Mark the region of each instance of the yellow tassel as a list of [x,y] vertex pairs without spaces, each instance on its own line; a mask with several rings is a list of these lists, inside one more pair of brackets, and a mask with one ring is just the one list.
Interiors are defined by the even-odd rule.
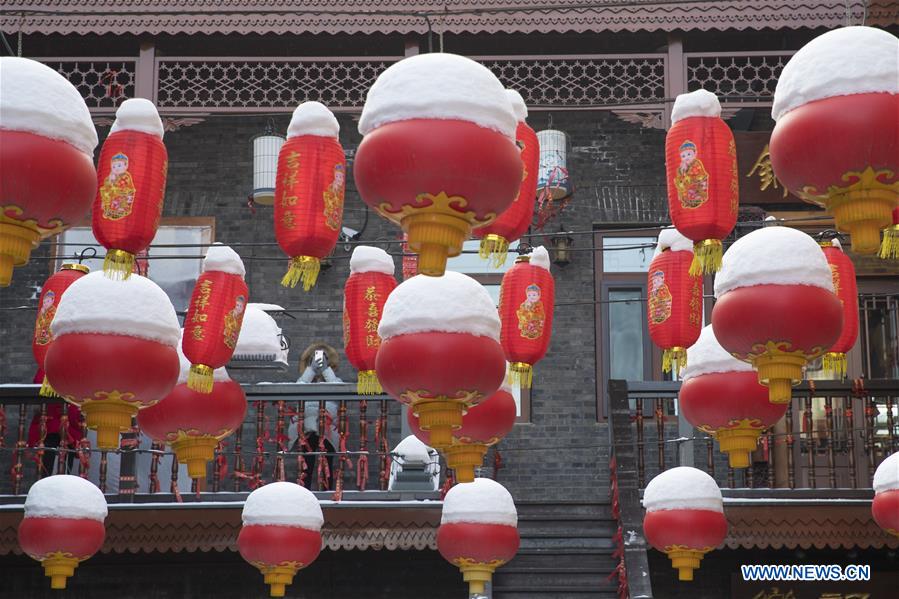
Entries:
[[311,256],[294,256],[288,271],[283,278],[281,282],[282,286],[294,288],[302,280],[304,291],[308,291],[315,285],[320,269],[320,263],[319,259]]
[[845,353],[830,352],[825,354],[822,359],[822,368],[825,372],[830,374],[834,378],[845,379],[847,372],[847,358]]
[[899,224],[895,224],[883,230],[883,238],[879,255],[883,259],[899,260]]
[[114,249],[108,251],[105,257],[103,267],[104,274],[110,279],[119,280],[127,280],[131,275],[133,270],[135,258],[134,254],[121,250]]
[[662,358],[662,364],[663,372],[671,372],[673,367],[676,376],[680,376],[680,372],[686,367],[687,359],[686,349],[682,347],[673,347],[663,351]]
[[522,388],[532,388],[533,372],[532,366],[526,363],[518,362],[512,362],[509,366],[509,370],[507,380],[510,385],[516,385]]
[[43,379],[41,387],[39,392],[39,396],[51,398],[59,396],[55,391],[49,382],[48,378],[45,376]]
[[694,257],[689,270],[690,276],[696,276],[704,274],[711,274],[720,270],[722,262],[723,252],[722,241],[715,239],[708,239],[694,243]]
[[367,370],[365,371],[360,371],[358,375],[357,388],[357,393],[361,395],[374,395],[381,394],[383,390],[381,385],[374,370]]
[[208,394],[212,392],[214,381],[213,373],[214,369],[208,366],[200,364],[193,364],[188,374],[187,387],[200,393]]
[[495,234],[489,234],[481,240],[479,248],[479,257],[489,261],[490,265],[497,269],[501,268],[506,263],[509,246],[509,241],[503,237]]

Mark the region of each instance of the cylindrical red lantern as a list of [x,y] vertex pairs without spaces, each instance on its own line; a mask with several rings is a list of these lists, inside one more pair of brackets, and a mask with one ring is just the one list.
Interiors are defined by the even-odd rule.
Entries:
[[184,322],[185,333],[181,342],[183,353],[192,364],[186,385],[192,390],[202,393],[210,393],[213,385],[213,371],[227,364],[235,350],[249,297],[247,285],[244,281],[245,268],[238,254],[232,248],[217,243],[208,249],[203,266],[203,271],[196,282]]
[[97,430],[98,446],[102,449],[117,449],[119,431],[130,430],[132,417],[142,408],[152,405],[170,393],[179,376],[179,361],[176,348],[180,338],[180,329],[175,311],[164,291],[151,281],[139,275],[132,275],[124,281],[115,281],[96,271],[81,277],[68,288],[60,303],[51,327],[54,339],[45,357],[45,371],[51,385],[66,400],[81,407],[89,428]]
[[240,556],[263,573],[265,584],[270,585],[270,596],[275,597],[285,597],[286,587],[291,584],[297,571],[308,566],[318,557],[322,544],[320,531],[324,521],[320,505],[314,494],[303,487],[290,482],[274,482],[256,489],[247,497],[242,514],[243,525],[237,541]]
[[716,96],[704,89],[677,96],[672,112],[672,125],[666,136],[666,164],[669,211],[674,225],[681,234],[694,241],[694,259],[690,270],[691,274],[711,273],[720,270],[723,248],[721,240],[728,236],[736,223],[739,201],[739,181],[735,141],[730,129],[720,116],[721,108]]
[[125,100],[119,107],[109,135],[103,143],[98,162],[98,187],[92,213],[92,226],[95,237],[107,250],[103,268],[110,277],[126,279],[133,273],[135,255],[146,249],[155,237],[163,209],[168,163],[167,151],[163,143],[164,128],[153,103],[141,97]]
[[340,231],[343,213],[346,173],[345,154],[338,140],[339,125],[333,114],[319,102],[309,101],[301,104],[294,111],[285,142],[279,153],[274,208],[274,225],[276,238],[281,248],[291,259],[290,268],[281,281],[283,286],[295,287],[299,281],[307,292],[315,284],[320,268],[320,261],[334,249]]
[[363,200],[385,218],[400,225],[408,235],[409,247],[419,255],[419,273],[438,277],[444,273],[447,258],[458,255],[472,228],[487,225],[511,205],[521,188],[523,167],[520,153],[514,142],[517,122],[503,86],[492,72],[482,65],[462,56],[446,53],[431,53],[409,57],[387,68],[370,88],[359,124],[359,132],[365,135],[356,152],[354,170],[357,187]]
[[[39,305],[32,342],[32,349],[34,357],[40,371],[44,370],[44,360],[53,338],[50,327],[63,294],[73,282],[89,272],[89,268],[83,264],[66,263],[61,266],[60,270],[49,277],[42,287],[39,301]],[[53,397],[57,395],[50,385],[45,375],[39,394],[45,397]]]
[[479,254],[481,258],[489,259],[496,268],[503,266],[506,261],[510,242],[517,241],[528,229],[532,222],[535,204],[540,162],[539,142],[536,133],[526,122],[527,108],[520,94],[516,90],[506,89],[518,123],[516,131],[516,143],[520,150],[524,170],[518,194],[511,205],[491,223],[474,230],[474,237],[481,239]]
[[500,323],[493,301],[485,289],[470,277],[448,270],[442,277],[419,275],[401,283],[390,295],[384,307],[378,332],[382,341],[376,360],[376,371],[383,388],[396,399],[409,405],[420,418],[421,428],[430,432],[432,445],[439,450],[452,443],[452,430],[461,427],[464,410],[494,393],[501,385],[505,372],[505,358],[499,341]]
[[759,382],[769,388],[769,400],[774,403],[788,403],[791,397],[791,386],[802,381],[802,369],[805,364],[827,352],[838,338],[842,329],[842,306],[833,291],[832,273],[822,250],[810,236],[795,229],[781,226],[771,226],[751,232],[734,243],[725,255],[722,268],[715,281],[716,302],[711,316],[715,337],[726,350],[739,359],[751,363],[758,372]]
[[550,342],[555,298],[554,281],[550,271],[549,253],[541,246],[534,249],[530,256],[520,256],[513,267],[504,274],[501,285],[499,307],[499,312],[502,324],[501,341],[509,369],[510,380],[524,388],[531,388],[533,373],[533,366],[545,356]]
[[51,588],[55,590],[66,589],[67,578],[71,577],[79,563],[93,556],[101,547],[105,538],[104,521],[107,515],[107,504],[103,493],[89,481],[78,476],[66,475],[54,475],[39,480],[30,488],[24,504],[24,518],[18,528],[18,539],[23,552],[41,563],[45,573],[51,580]]
[[381,342],[377,332],[385,302],[397,284],[394,275],[394,263],[392,257],[382,249],[366,246],[358,246],[353,252],[350,261],[350,274],[344,288],[343,319],[343,334],[345,350],[348,360],[358,371],[357,392],[364,395],[381,393],[382,389],[375,370],[376,358]]
[[878,466],[873,479],[873,486],[875,494],[872,504],[872,515],[879,526],[890,534],[899,537],[899,451],[889,456]]
[[478,478],[471,482],[457,484],[447,493],[444,499],[441,522],[437,535],[438,550],[445,559],[460,569],[472,595],[481,595],[496,569],[512,559],[518,551],[520,539],[517,527],[517,511],[512,497],[504,487],[491,479]]
[[680,581],[693,581],[694,570],[699,568],[703,557],[723,542],[727,534],[727,521],[724,515],[722,495],[716,483],[708,474],[692,467],[675,467],[659,474],[648,483],[644,492],[643,502],[646,512],[643,525],[646,539],[656,549],[669,557]]
[[890,259],[894,260],[899,259],[899,206],[893,210],[892,217],[892,225],[884,229],[883,234],[883,238],[879,255],[883,259]]
[[673,369],[677,373],[687,365],[687,348],[695,343],[699,336],[702,325],[703,282],[701,275],[690,275],[690,268],[693,261],[693,243],[674,229],[666,229],[660,232],[655,255],[649,267],[647,289],[647,314],[649,334],[653,342],[663,350],[663,372],[669,372]]
[[[517,407],[510,388],[505,386],[480,403],[468,409],[463,416],[461,428],[453,431],[452,444],[443,450],[449,468],[454,470],[456,480],[461,483],[475,481],[475,469],[481,466],[488,447],[496,444],[511,431],[515,423]],[[431,445],[430,433],[421,429],[419,419],[412,410],[407,410],[407,421],[412,432],[421,441],[427,445]]]
[[87,213],[96,191],[96,172],[93,165],[93,152],[98,140],[89,110],[77,89],[61,75],[46,65],[25,58],[0,56],[2,80],[0,87],[0,112],[2,119],[0,130],[0,259],[0,288],[11,284],[13,268],[25,265],[33,248],[43,239],[57,234],[81,220]]
[[838,238],[822,243],[822,248],[832,273],[834,292],[840,301],[843,314],[842,328],[839,338],[823,357],[823,370],[840,379],[845,378],[847,371],[847,362],[846,355],[855,344],[858,336],[859,320],[858,294],[855,269],[851,259],[842,250],[841,245]]
[[756,449],[759,436],[763,431],[776,423],[786,413],[787,403],[774,404],[768,401],[768,390],[758,382],[758,377],[750,364],[736,359],[723,349],[715,338],[713,329],[710,325],[703,328],[697,342],[688,349],[688,363],[682,378],[683,382],[679,394],[679,404],[685,419],[694,426],[716,438],[722,451],[727,454],[731,468],[745,468],[750,465],[750,453]]

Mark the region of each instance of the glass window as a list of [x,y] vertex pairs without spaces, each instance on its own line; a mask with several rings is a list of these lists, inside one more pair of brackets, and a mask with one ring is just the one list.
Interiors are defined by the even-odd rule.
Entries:
[[610,289],[608,294],[609,334],[609,379],[644,380],[644,345],[645,337],[642,293],[641,289]]
[[604,236],[602,240],[603,256],[603,270],[608,273],[621,272],[646,272],[652,259],[656,242],[656,237],[620,237]]

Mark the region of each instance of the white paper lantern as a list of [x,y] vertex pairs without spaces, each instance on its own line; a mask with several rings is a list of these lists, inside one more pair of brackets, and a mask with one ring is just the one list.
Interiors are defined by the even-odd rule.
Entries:
[[537,133],[540,150],[540,160],[537,195],[539,196],[547,188],[553,199],[560,199],[570,194],[570,185],[567,167],[567,159],[568,137],[565,132],[552,129],[547,129]]
[[253,138],[252,142],[253,150],[253,199],[255,203],[265,205],[272,205],[274,201],[275,187],[277,172],[278,155],[285,140],[282,136],[267,132]]

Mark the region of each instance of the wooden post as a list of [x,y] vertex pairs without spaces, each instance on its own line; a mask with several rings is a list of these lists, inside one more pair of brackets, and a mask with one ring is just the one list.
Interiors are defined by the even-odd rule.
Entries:
[[140,42],[140,49],[136,64],[135,81],[135,97],[147,99],[155,103],[156,85],[155,44],[150,40],[145,40]]
[[665,103],[663,114],[663,125],[666,130],[671,127],[671,112],[673,105],[673,100],[678,95],[686,92],[686,67],[683,50],[683,41],[680,35],[671,33],[668,37],[668,47],[666,62],[665,90],[666,98],[670,100]]

